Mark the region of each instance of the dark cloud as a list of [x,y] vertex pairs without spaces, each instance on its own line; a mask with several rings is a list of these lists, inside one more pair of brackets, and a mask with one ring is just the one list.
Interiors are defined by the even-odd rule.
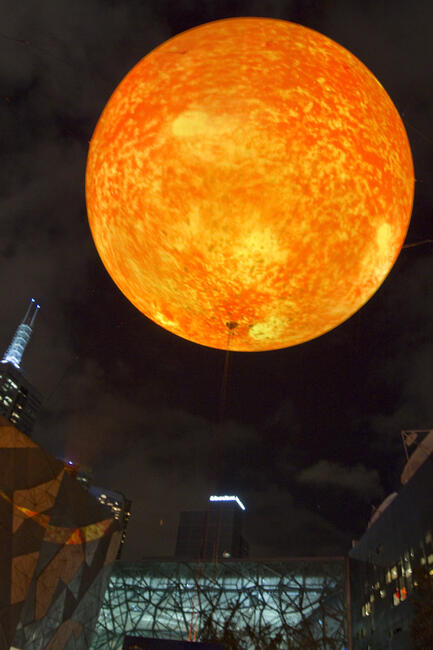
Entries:
[[[350,535],[340,530],[318,512],[301,506],[298,501],[287,490],[270,483],[266,491],[250,491],[248,503],[252,504],[248,514],[248,520],[247,533],[252,545],[253,554],[260,557],[307,555],[341,555],[350,543]],[[262,525],[265,520],[267,525]]]
[[358,494],[359,498],[369,501],[373,498],[381,497],[383,492],[377,470],[365,468],[361,463],[350,468],[339,463],[331,462],[326,460],[322,460],[317,463],[302,470],[297,476],[297,480],[301,483],[319,486],[329,486],[338,487]]

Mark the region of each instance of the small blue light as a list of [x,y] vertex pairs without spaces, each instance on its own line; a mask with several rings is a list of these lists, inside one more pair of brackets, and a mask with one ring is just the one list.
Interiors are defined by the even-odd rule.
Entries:
[[73,465],[73,462],[69,460],[68,463],[69,465]]
[[35,302],[35,299],[33,298],[31,298],[31,302]]

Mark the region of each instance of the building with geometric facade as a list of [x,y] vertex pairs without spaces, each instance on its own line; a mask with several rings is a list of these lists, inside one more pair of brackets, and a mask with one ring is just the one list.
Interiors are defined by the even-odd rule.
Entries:
[[107,511],[118,523],[120,527],[121,533],[120,543],[116,559],[120,559],[124,544],[126,540],[126,536],[129,520],[131,515],[132,501],[126,498],[122,492],[93,485],[93,474],[91,469],[82,467],[70,460],[64,460],[65,469],[69,473],[74,476],[83,489],[84,489],[102,506],[107,509]]
[[[402,487],[399,492],[389,496],[374,514],[368,528],[350,552],[351,611],[354,650],[411,650],[415,647],[425,649],[433,647],[433,632],[430,633],[430,642],[415,644],[416,632],[413,627],[418,599],[423,595],[419,593],[424,576],[433,581],[433,431],[428,436],[421,441],[408,461],[402,473]],[[430,596],[430,608],[429,619],[433,620],[433,603]]]
[[117,523],[87,493],[65,469],[64,463],[52,457],[4,418],[0,416],[0,650],[7,650],[11,647],[23,650],[88,650],[114,559],[118,549],[120,534]]
[[29,436],[31,432],[42,403],[42,398],[39,392],[25,379],[20,368],[23,355],[31,336],[35,319],[40,307],[32,297],[22,322],[19,325],[0,363],[0,414],[12,422],[16,427]]
[[229,559],[217,562],[183,562],[171,560],[148,560],[132,564],[116,562],[109,582],[92,641],[92,650],[121,650],[125,634],[137,637],[220,643],[228,649],[245,650],[302,650],[345,650],[347,630],[346,622],[345,591],[346,579],[344,558],[296,558],[283,560],[237,560]]

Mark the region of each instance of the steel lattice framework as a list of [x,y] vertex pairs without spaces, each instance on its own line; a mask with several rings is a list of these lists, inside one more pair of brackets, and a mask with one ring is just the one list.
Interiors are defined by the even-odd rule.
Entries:
[[99,617],[92,643],[92,650],[121,650],[125,634],[147,637],[185,640],[189,638],[205,641],[221,641],[229,648],[245,650],[266,648],[340,650],[345,649],[345,566],[343,558],[307,558],[276,561],[229,560],[216,563],[204,562],[145,561],[133,564],[116,563]]

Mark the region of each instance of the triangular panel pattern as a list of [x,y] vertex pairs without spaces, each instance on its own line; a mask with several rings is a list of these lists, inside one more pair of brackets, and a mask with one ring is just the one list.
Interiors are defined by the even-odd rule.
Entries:
[[99,543],[100,545],[100,540],[96,540],[88,542],[85,545],[85,560],[87,565],[90,566],[94,560],[95,554],[98,549]]
[[44,527],[40,525],[38,521],[33,518],[26,518],[17,530],[13,535],[11,541],[11,549],[13,556],[16,556],[31,553],[39,549],[45,533]]
[[111,538],[104,563],[104,565],[111,564],[115,559],[120,545],[121,537],[121,531],[117,531],[113,533]]
[[80,546],[63,546],[59,552],[40,574],[37,579],[37,597],[35,617],[38,619],[42,618],[46,613],[58,583],[60,579],[67,584],[79,568],[82,563],[84,558],[84,554]]
[[78,600],[80,586],[81,584],[83,573],[83,565],[81,565],[74,576],[70,581],[68,586],[75,599]]
[[36,569],[36,575],[39,576],[45,568],[61,550],[62,546],[57,544],[53,544],[44,542],[41,546],[41,550],[39,556],[39,558]]
[[9,421],[2,417],[2,421],[0,423],[0,447],[5,448],[21,448],[38,447],[38,445],[27,436],[19,431],[9,423]]
[[35,512],[41,513],[51,508],[54,504],[60,485],[60,478],[56,476],[56,478],[28,489],[15,490],[14,492],[13,501],[15,505],[26,508]]
[[39,553],[37,551],[12,558],[11,585],[11,597],[10,599],[11,605],[25,600],[38,558]]
[[103,595],[102,584],[106,585],[111,569],[111,564],[104,568],[109,548],[111,557],[115,542],[111,542],[112,535],[118,530],[118,524],[112,519],[107,519],[107,513],[69,474],[65,474],[63,463],[53,458],[28,437],[18,431],[0,416],[0,547],[3,551],[0,555],[0,648],[13,646],[23,649],[88,650]]
[[70,647],[74,648],[76,647],[75,643],[75,639],[81,634],[82,630],[82,626],[76,621],[72,619],[69,619],[62,624],[56,632],[47,646],[45,650],[57,650],[57,648],[66,648],[69,640],[73,641],[74,645]]

